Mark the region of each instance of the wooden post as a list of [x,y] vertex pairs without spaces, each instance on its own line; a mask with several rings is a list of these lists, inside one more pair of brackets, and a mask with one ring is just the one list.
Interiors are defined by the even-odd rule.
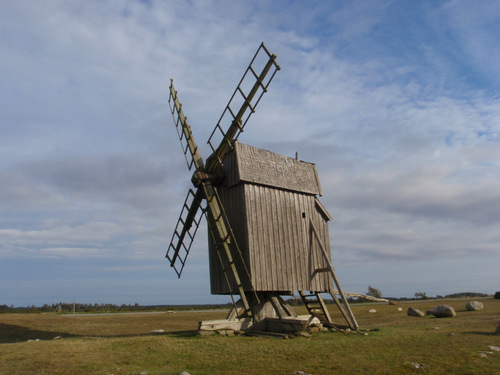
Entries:
[[337,278],[333,267],[328,257],[328,255],[324,246],[321,239],[318,234],[315,226],[312,220],[310,220],[311,228],[312,233],[314,234],[318,243],[327,262],[328,268],[332,276],[334,284],[337,288],[340,295],[345,303],[347,311],[346,313],[340,304],[340,302],[331,289],[330,293],[334,299],[344,317],[348,323],[351,328],[357,330],[359,327],[356,321],[349,304],[342,290],[339,282]]

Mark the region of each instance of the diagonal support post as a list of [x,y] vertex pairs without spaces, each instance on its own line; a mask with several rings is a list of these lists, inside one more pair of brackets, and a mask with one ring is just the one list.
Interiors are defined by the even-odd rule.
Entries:
[[[209,217],[208,219],[213,221],[213,228],[218,235],[216,243],[221,245],[224,254],[228,262],[242,302],[244,307],[245,312],[253,317],[252,310],[245,292],[244,286],[235,263],[235,257],[231,248],[232,247],[237,247],[236,240],[229,225],[221,203],[216,190],[210,183],[206,182],[202,184],[207,202]],[[250,285],[250,290],[255,291],[251,285],[249,274],[243,259],[241,259],[247,274],[247,278],[246,282]],[[258,303],[258,295],[254,292],[256,299]]]
[[340,302],[337,297],[333,292],[333,290],[330,290],[330,293],[334,299],[338,307],[351,329],[359,330],[359,326],[353,314],[349,304],[345,295],[341,287],[333,267],[329,258],[325,247],[320,237],[313,221],[310,220],[311,231],[314,235],[319,245],[323,255],[327,263],[329,271],[332,277],[333,282],[337,289],[345,304],[345,310]]

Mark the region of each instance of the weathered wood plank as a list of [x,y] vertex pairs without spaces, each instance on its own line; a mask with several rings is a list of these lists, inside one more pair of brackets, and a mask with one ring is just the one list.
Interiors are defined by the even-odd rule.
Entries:
[[316,167],[313,163],[309,163],[261,149],[235,142],[234,145],[234,150],[227,155],[224,164],[228,165],[233,162],[237,163],[238,174],[230,172],[227,180],[229,186],[243,182],[258,184],[316,195],[321,195],[321,189],[317,173]]
[[274,318],[267,318],[265,322],[266,331],[275,332],[282,332],[280,333],[288,332],[292,333],[297,332],[305,331],[308,327],[308,320],[304,319],[305,320],[294,318],[288,318],[284,319]]
[[250,328],[253,324],[253,319],[249,318],[238,320],[215,320],[203,321],[199,322],[198,331],[208,331],[225,330],[244,331]]

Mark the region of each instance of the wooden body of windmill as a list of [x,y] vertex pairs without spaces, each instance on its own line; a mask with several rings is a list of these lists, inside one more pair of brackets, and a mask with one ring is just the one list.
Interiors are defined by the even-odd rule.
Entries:
[[[262,43],[251,62],[209,140],[213,152],[204,164],[172,84],[170,101],[174,119],[189,167],[196,166],[192,181],[197,190],[189,192],[166,256],[180,277],[189,251],[203,214],[206,214],[208,226],[211,293],[232,295],[234,307],[227,319],[241,329],[247,329],[251,327],[268,328],[271,321],[285,329],[296,322],[296,314],[283,297],[298,292],[310,313],[321,318],[324,324],[332,324],[331,317],[321,295],[326,292],[331,295],[351,328],[358,329],[357,324],[337,279],[331,261],[328,222],[332,218],[317,198],[322,194],[316,165],[243,144],[236,141],[279,66],[275,62],[276,56],[270,54]],[[262,50],[269,59],[259,75],[254,67],[256,58]],[[245,77],[249,71],[256,81],[248,94],[243,91]],[[234,111],[234,97],[243,96],[243,103],[239,111]],[[231,125],[226,132],[221,126],[226,115],[231,119]],[[213,136],[221,133],[221,141],[214,147]],[[263,80],[273,66],[275,71],[269,80]],[[209,322],[204,327],[220,327],[219,323]]]
[[[256,292],[274,292],[285,296],[301,290],[328,292],[333,284],[328,268],[330,254],[328,228],[328,222],[331,218],[317,198],[321,191],[315,165],[243,144],[235,142],[233,150],[227,154],[223,164],[227,174],[225,186],[219,187],[219,194],[250,275],[249,284],[245,286],[245,291],[250,292],[250,285]],[[213,294],[229,294],[235,287],[233,277],[228,284],[223,276],[222,265],[214,251],[214,242],[210,241],[211,290]],[[311,221],[317,229],[321,243],[325,244],[326,258],[318,242],[313,238]],[[242,275],[246,272],[240,263],[237,268]]]

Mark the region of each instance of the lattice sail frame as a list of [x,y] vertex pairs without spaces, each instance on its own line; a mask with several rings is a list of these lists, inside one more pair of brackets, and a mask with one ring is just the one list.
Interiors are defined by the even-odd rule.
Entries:
[[[276,55],[270,53],[262,42],[250,63],[219,120],[211,134],[208,142],[213,154],[207,159],[206,166],[193,136],[172,81],[170,87],[169,104],[181,145],[189,170],[196,168],[192,180],[197,192],[190,190],[185,201],[167,252],[166,257],[180,278],[203,214],[207,217],[209,230],[211,234],[218,244],[217,251],[222,263],[226,261],[229,265],[228,270],[236,282],[238,288],[233,292],[240,295],[244,310],[243,314],[247,316],[253,316],[243,285],[249,285],[252,290],[248,269],[242,256],[223,206],[218,196],[217,189],[215,185],[217,177],[215,172],[225,155],[232,149],[232,145],[242,131],[276,73],[280,68],[276,61]],[[245,273],[243,281],[240,276],[235,263],[235,259],[242,262]],[[230,122],[227,132],[223,130],[222,125],[226,122]],[[260,74],[256,72],[257,66],[263,66]],[[258,303],[259,298],[254,290],[254,298]],[[214,142],[220,138],[220,144],[216,147]],[[202,208],[202,200],[206,200],[206,206]],[[241,103],[238,111],[233,110]]]
[[[270,53],[263,43],[262,43],[255,54],[237,86],[209,138],[208,143],[212,151],[212,156],[208,159],[212,163],[207,163],[209,171],[213,171],[215,162],[222,164],[222,160],[225,154],[232,146],[232,142],[236,141],[242,132],[249,119],[254,112],[262,97],[267,91],[269,85],[280,68],[276,61],[276,55]],[[261,74],[256,73],[257,66],[262,67]],[[237,111],[233,108],[240,108]],[[228,130],[224,131],[225,126]]]
[[[178,278],[180,278],[196,234],[203,216],[204,216],[205,210],[201,205],[201,200],[191,188],[189,190],[185,200],[169,246],[166,255],[167,258],[177,274]],[[197,208],[193,214],[193,207]]]

